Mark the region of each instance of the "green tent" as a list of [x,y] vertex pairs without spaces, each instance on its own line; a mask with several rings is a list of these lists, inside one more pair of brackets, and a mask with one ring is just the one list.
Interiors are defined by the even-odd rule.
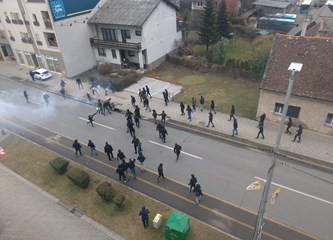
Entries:
[[190,221],[189,217],[175,211],[173,211],[170,216],[166,224],[165,239],[166,240],[185,240],[188,238],[190,231]]

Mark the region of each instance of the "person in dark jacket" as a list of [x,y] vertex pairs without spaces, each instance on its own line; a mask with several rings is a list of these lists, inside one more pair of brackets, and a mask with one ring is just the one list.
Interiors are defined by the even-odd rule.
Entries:
[[147,96],[145,96],[143,100],[143,105],[144,103],[145,110],[149,110],[150,113],[151,111],[151,109],[149,105],[149,100]]
[[87,92],[86,96],[87,96],[88,101],[91,102],[92,101],[91,97],[90,92]]
[[88,116],[88,120],[87,125],[90,123],[92,127],[94,127],[93,123],[94,119],[93,118],[97,113],[97,112],[93,114]]
[[190,186],[189,191],[190,194],[192,190],[193,187],[193,191],[197,182],[197,180],[194,174],[191,174],[191,178],[189,183],[187,184]]
[[146,85],[146,96],[148,97],[149,94],[150,98],[152,98],[152,95],[151,95],[149,87]]
[[302,132],[303,130],[303,125],[302,127],[301,123],[296,131],[295,138],[294,136],[293,142],[297,141],[296,140],[297,137],[298,139],[298,141],[300,144]]
[[180,145],[176,143],[175,144],[174,149],[174,153],[175,153],[177,157],[176,156],[176,161],[178,161],[181,150],[182,149]]
[[134,112],[134,119],[136,127],[140,128],[140,120],[141,118],[140,109],[136,104]]
[[140,143],[140,140],[135,136],[133,136],[132,143],[134,146],[135,153],[136,155],[138,151],[138,147]]
[[194,191],[196,199],[196,204],[198,205],[200,202],[203,195],[200,184],[197,183],[195,186]]
[[187,105],[187,106],[186,110],[188,114],[188,118],[191,122],[192,118],[191,118],[193,110],[191,109],[190,105]]
[[47,108],[49,105],[49,95],[45,93],[44,92],[43,97]]
[[131,103],[134,108],[136,104],[136,100],[135,97],[131,95]]
[[259,138],[260,134],[262,135],[262,139],[264,139],[264,123],[260,121],[258,126],[259,130],[258,134],[256,138],[257,140]]
[[140,171],[143,172],[144,172],[144,162],[146,158],[145,157],[142,153],[143,152],[140,153],[139,151],[139,154],[137,158],[137,159],[140,163]]
[[129,130],[130,134],[132,137],[135,136],[135,131],[133,122],[128,120],[127,122],[127,126]]
[[161,123],[166,123],[166,119],[167,115],[164,110],[163,110],[161,114],[157,114],[160,116],[161,116]]
[[160,163],[158,167],[158,176],[157,181],[158,183],[161,177],[164,179],[165,179],[163,168],[163,163]]
[[232,105],[230,113],[230,118],[229,120],[230,122],[233,117],[234,119],[235,109],[234,105]]
[[140,215],[145,229],[146,227],[147,229],[149,220],[149,216],[148,214],[150,213],[148,209],[146,208],[144,207],[146,206],[142,206],[142,208],[140,212],[139,213],[139,217]]
[[80,153],[81,157],[83,155],[82,153],[82,149],[81,151],[82,147],[80,143],[79,143],[77,139],[75,139],[73,144],[72,146],[75,150],[75,155],[77,158],[77,154]]
[[185,115],[184,109],[185,111],[185,106],[183,102],[180,103],[181,115]]
[[216,115],[215,107],[215,103],[212,99],[211,101],[210,108],[210,112],[214,112]]
[[31,76],[32,81],[35,81],[35,76],[34,72],[30,70],[29,72],[30,78]]
[[119,165],[118,166],[116,170],[116,174],[117,172],[119,176],[119,180],[122,184],[122,182],[126,183],[127,182],[125,172],[125,167],[123,163]]
[[234,135],[238,135],[238,123],[236,118],[234,117],[233,125],[232,136],[233,138]]
[[113,147],[107,142],[106,141],[104,148],[104,152],[107,154],[109,161],[112,161],[113,157],[114,159],[113,152]]
[[118,166],[119,165],[121,165],[126,158],[126,157],[123,152],[119,149],[117,155]]
[[290,116],[288,119],[287,127],[285,133],[287,133],[291,135],[293,133],[289,130],[292,126],[292,120]]
[[202,96],[201,96],[199,101],[200,105],[200,110],[202,113],[204,105],[205,101],[204,97]]
[[23,93],[26,100],[28,104],[30,103],[29,100],[29,95],[25,89]]
[[259,120],[259,124],[261,121],[263,124],[266,117],[266,114],[264,113],[260,116]]
[[134,179],[136,179],[136,170],[135,163],[136,159],[132,158],[130,158],[128,164],[128,168],[129,168]]
[[79,78],[78,79],[77,77],[76,82],[80,90],[82,88],[83,90],[83,85],[81,79]]
[[165,128],[164,126],[162,129],[161,127],[160,133],[161,135],[161,139],[163,143],[166,143],[166,135],[168,135],[168,133],[166,129]]
[[194,113],[196,110],[196,98],[194,97],[192,97],[192,109]]
[[165,91],[163,92],[162,92],[164,100],[166,107],[168,104],[168,95]]
[[96,151],[96,147],[94,143],[93,144],[92,140],[88,140],[88,144],[86,145],[90,148],[91,154],[92,155],[93,155],[97,156],[98,154]]
[[155,109],[151,110],[153,111],[152,114],[154,120],[154,124],[157,124],[157,113]]
[[209,113],[209,121],[206,127],[208,127],[210,126],[211,123],[213,128],[214,126],[213,119],[213,115],[210,111]]

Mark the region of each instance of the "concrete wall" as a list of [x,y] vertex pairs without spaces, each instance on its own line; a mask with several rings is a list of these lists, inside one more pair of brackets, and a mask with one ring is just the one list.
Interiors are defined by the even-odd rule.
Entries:
[[177,32],[176,19],[176,12],[174,8],[168,5],[164,2],[160,2],[160,3],[144,24],[142,34],[142,50],[147,49],[147,64],[150,64],[164,56],[178,47],[181,43],[181,31]]
[[[333,135],[333,125],[324,124],[327,118],[327,114],[329,113],[333,114],[333,103],[310,99],[308,98],[303,98],[292,96],[290,100],[289,105],[296,106],[301,108],[299,118],[294,120],[295,125],[299,124],[303,124],[305,128],[326,134]],[[266,113],[268,120],[272,121],[279,122],[281,115],[274,112],[275,103],[279,103],[283,104],[284,102],[285,95],[267,91],[261,90],[260,92],[260,96],[258,105],[257,116],[259,116],[263,113]]]

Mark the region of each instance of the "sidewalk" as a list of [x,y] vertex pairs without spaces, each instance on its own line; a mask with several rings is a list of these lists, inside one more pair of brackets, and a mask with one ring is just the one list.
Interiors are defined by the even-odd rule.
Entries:
[[[326,162],[333,163],[333,136],[326,135],[311,131],[305,130],[303,131],[301,143],[292,142],[296,129],[292,128],[293,135],[282,134],[280,149]],[[264,128],[265,139],[255,139],[258,133],[257,122],[246,118],[237,117],[237,105],[236,108],[236,115],[239,127],[238,128],[239,135],[229,139],[235,141],[242,141],[246,140],[255,143],[263,144],[270,148],[274,146],[278,124],[276,123],[265,121],[265,130]],[[207,131],[208,113],[207,108],[203,112],[197,111],[192,114],[192,121],[187,120],[187,115],[181,117],[179,103],[170,102],[168,106],[165,106],[163,100],[154,97],[149,100],[151,109],[155,109],[159,114],[163,109],[170,119],[177,122],[184,123],[195,126],[203,131]],[[0,63],[0,75],[16,80],[25,81],[31,85],[58,94],[60,89],[60,81],[61,77],[53,73],[53,78],[43,82],[38,80],[32,82],[29,75],[29,69],[12,63]],[[130,92],[126,90],[119,92],[111,93],[106,97],[102,92],[100,97],[102,100],[111,97],[113,102],[122,110],[128,109],[133,110],[130,100],[131,94],[135,96],[141,110],[141,114],[143,118],[152,118],[151,113],[145,110],[138,97],[136,92]],[[230,115],[218,112],[214,117],[215,128],[210,127],[208,130],[225,134],[231,136],[233,121],[228,121]],[[77,99],[86,101],[86,94],[89,89],[89,85],[84,82],[84,90],[79,90],[74,80],[70,79],[63,79],[67,82],[66,89],[67,93]],[[153,90],[153,85],[149,87]]]
[[74,214],[61,205],[60,201],[37,187],[15,173],[0,163],[0,240],[15,240],[19,239],[30,240],[42,240],[46,239],[51,240],[67,239],[76,240],[125,240],[123,238],[89,218],[76,213]]

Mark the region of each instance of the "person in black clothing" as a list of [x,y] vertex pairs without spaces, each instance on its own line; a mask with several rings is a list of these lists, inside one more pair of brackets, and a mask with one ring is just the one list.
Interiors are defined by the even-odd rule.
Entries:
[[153,111],[152,115],[154,120],[154,124],[157,124],[157,113],[155,109],[153,109]]
[[139,213],[139,217],[140,215],[145,229],[146,228],[147,228],[149,220],[149,216],[148,214],[150,213],[148,209],[146,208],[144,207],[146,206],[142,206],[142,208],[140,212]]
[[184,109],[185,111],[185,106],[183,102],[180,103],[181,115],[185,115]]
[[230,122],[233,117],[234,119],[235,109],[234,105],[232,105],[230,113],[230,118],[229,120]]
[[[122,184],[122,182],[126,183],[127,181],[126,182],[125,167],[123,163],[117,166],[119,167],[116,169],[116,174],[117,172],[119,176],[119,180]],[[123,182],[122,180],[123,178]]]
[[152,95],[151,95],[149,87],[146,85],[146,94],[148,98],[148,94],[149,95],[151,99],[152,97]]
[[188,118],[191,122],[192,118],[192,116],[191,118],[193,110],[191,109],[190,105],[187,105],[187,106],[186,110],[188,114]]
[[202,113],[204,105],[205,101],[204,97],[202,96],[201,96],[199,101],[200,105],[200,110]]
[[86,145],[90,148],[91,154],[92,155],[93,155],[97,156],[98,154],[96,151],[96,147],[94,143],[93,144],[92,140],[88,140],[88,144]]
[[291,135],[293,133],[289,130],[292,126],[292,120],[290,116],[288,119],[287,127],[285,133],[287,133]]
[[197,182],[197,180],[194,174],[191,174],[191,178],[189,183],[187,184],[190,186],[189,190],[189,194],[190,192],[191,194],[192,188],[194,189]]
[[232,137],[234,137],[234,135],[238,135],[238,123],[236,118],[234,116],[233,128],[232,133]]
[[158,183],[161,177],[164,179],[165,179],[163,168],[163,163],[160,163],[158,167],[158,176],[157,181]]
[[210,111],[211,113],[212,111],[216,114],[215,108],[215,104],[213,100],[211,100]]
[[94,119],[93,118],[97,113],[97,112],[93,114],[88,116],[88,120],[87,125],[90,123],[92,127],[94,127],[93,123]]
[[298,130],[296,130],[296,133],[294,138],[293,141],[294,143],[296,140],[297,137],[298,139],[298,141],[300,144],[302,132],[303,130],[303,126],[300,124],[298,128]]
[[136,127],[140,128],[140,120],[141,118],[140,109],[136,104],[134,112],[134,119]]
[[261,121],[263,124],[266,117],[266,114],[264,113],[260,116],[259,120],[259,124]]
[[207,127],[211,126],[210,125],[211,123],[213,128],[214,126],[213,119],[213,115],[210,111],[209,114],[209,123],[208,121]]
[[141,92],[142,94],[142,101],[145,95],[146,97],[146,91],[145,87],[143,87]]
[[132,121],[128,120],[127,122],[127,126],[130,134],[132,137],[135,136],[135,132],[134,125]]
[[107,100],[103,102],[103,112],[105,113],[107,110],[109,114],[113,113],[109,110],[111,110],[110,107],[110,101],[111,99],[110,98],[108,99]]
[[29,95],[25,89],[23,93],[26,100],[28,104],[30,103],[29,100]]
[[89,91],[86,95],[89,102],[93,101],[92,100],[90,94],[90,93]]
[[192,107],[194,113],[196,110],[196,100],[193,96],[192,99]]
[[130,158],[128,164],[128,168],[129,168],[134,179],[136,179],[136,170],[135,163],[136,159],[132,158]]
[[123,152],[119,149],[117,155],[117,157],[118,165],[122,164],[125,159],[126,159],[126,157]]
[[165,91],[161,94],[163,94],[164,101],[166,106],[168,105],[168,95]]
[[78,79],[77,77],[76,82],[80,90],[82,88],[83,90],[83,85],[81,79],[79,78]]
[[99,100],[98,98],[98,113],[103,114],[105,117],[105,111],[104,113],[103,105],[100,98]]
[[44,92],[43,97],[47,108],[49,105],[49,95],[45,93]]
[[150,113],[151,111],[151,109],[149,105],[149,100],[147,96],[145,96],[143,102],[145,109],[145,110],[149,110]]
[[138,148],[141,143],[139,139],[137,137],[133,136],[132,143],[134,146],[135,154],[139,153],[138,152]]
[[176,161],[178,161],[180,153],[181,153],[181,149],[182,149],[180,145],[176,143],[174,147],[174,153],[175,153],[177,157],[176,156]]
[[82,149],[81,151],[82,147],[80,143],[79,143],[77,139],[75,139],[73,144],[72,146],[75,150],[75,155],[77,158],[77,154],[80,153],[81,157],[83,155],[82,153]]
[[162,135],[161,132],[164,127],[164,125],[160,122],[159,122],[156,127],[156,131],[160,132],[159,133],[159,138],[162,139]]
[[144,162],[146,158],[145,157],[142,153],[143,152],[139,152],[139,154],[137,158],[140,163],[140,171],[143,172],[144,172]]
[[166,121],[167,114],[164,112],[164,109],[161,114],[157,114],[160,116],[161,116],[161,122],[165,123]]
[[62,79],[60,85],[61,89],[64,89],[66,85],[66,82],[63,80]]
[[258,126],[259,130],[258,134],[256,138],[257,139],[258,139],[260,134],[262,135],[262,139],[264,139],[264,132],[263,134],[264,130],[264,123],[260,121]]
[[134,108],[135,106],[136,100],[134,96],[131,95],[131,103]]
[[30,70],[29,72],[30,78],[31,76],[32,81],[36,81],[35,80],[34,72]]
[[162,142],[165,143],[166,143],[166,135],[168,135],[168,133],[166,129],[165,128],[164,126],[162,129],[161,127],[160,133]]
[[133,114],[128,108],[125,114],[125,116],[127,121],[127,134],[129,131],[128,125],[130,124],[128,124],[129,122],[133,122],[132,116]]
[[109,161],[112,161],[113,157],[114,159],[113,152],[113,148],[107,141],[104,148],[104,152],[107,154]]

